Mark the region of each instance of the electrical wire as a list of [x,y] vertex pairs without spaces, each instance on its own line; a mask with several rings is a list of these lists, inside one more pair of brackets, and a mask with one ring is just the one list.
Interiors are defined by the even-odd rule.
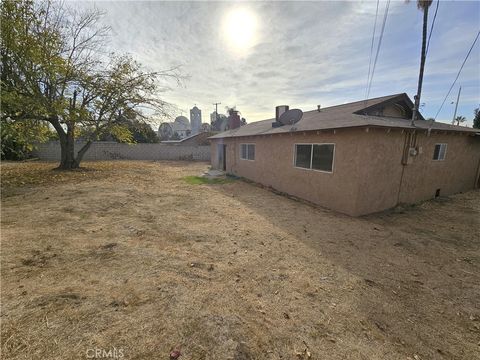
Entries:
[[373,30],[371,45],[369,61],[369,65],[368,72],[366,87],[365,92],[365,102],[367,99],[367,95],[368,87],[370,79],[372,60],[373,50],[374,46],[376,30],[376,26],[377,22],[379,5],[379,0],[377,0],[376,9],[375,20]]
[[373,80],[375,70],[377,61],[381,46],[385,28],[390,2],[390,0],[388,0],[386,6],[380,35],[375,58],[372,71],[371,76],[367,90],[367,95],[366,97],[368,98]]
[[436,8],[435,11],[433,19],[431,26],[429,35],[427,43],[425,57],[428,53],[430,41],[432,34],[436,18],[439,6],[439,4],[440,0],[437,0]]
[[455,84],[458,79],[463,68],[468,58],[478,39],[480,35],[480,31],[478,31],[478,32],[461,66],[454,81],[451,86],[441,105],[434,118],[436,120],[444,104],[451,92]]

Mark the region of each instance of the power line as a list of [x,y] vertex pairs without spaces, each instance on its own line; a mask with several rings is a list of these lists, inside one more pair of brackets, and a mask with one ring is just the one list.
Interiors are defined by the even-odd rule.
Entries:
[[439,6],[439,0],[437,0],[436,8],[435,11],[433,19],[431,26],[429,35],[427,43],[425,57],[428,53],[430,41],[434,26],[438,10]]
[[367,94],[370,77],[371,71],[372,57],[373,53],[374,43],[376,31],[376,27],[378,15],[379,1],[380,0],[377,0],[376,9],[375,20],[373,30],[371,45],[369,61],[369,66],[367,80],[365,92],[365,100],[367,100]]
[[373,67],[369,84],[367,90],[367,94],[366,98],[368,98],[373,80],[375,70],[378,57],[380,50],[385,28],[390,2],[390,0],[388,0],[386,6],[380,35]]
[[455,79],[450,88],[441,105],[434,118],[436,120],[437,117],[442,109],[445,102],[459,77],[462,70],[468,58],[478,39],[480,35],[480,31],[479,30],[466,56],[459,70]]

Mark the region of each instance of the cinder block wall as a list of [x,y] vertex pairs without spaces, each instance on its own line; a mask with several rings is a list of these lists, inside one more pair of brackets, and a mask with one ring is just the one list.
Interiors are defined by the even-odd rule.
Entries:
[[[93,142],[83,159],[86,160],[181,160],[210,161],[210,146],[181,145],[159,144],[148,144],[144,143],[134,144],[124,144],[113,142]],[[58,141],[42,144],[38,144],[32,155],[42,160],[51,161],[59,161],[61,156],[60,145]],[[75,142],[75,151],[78,151],[86,143],[82,142]]]

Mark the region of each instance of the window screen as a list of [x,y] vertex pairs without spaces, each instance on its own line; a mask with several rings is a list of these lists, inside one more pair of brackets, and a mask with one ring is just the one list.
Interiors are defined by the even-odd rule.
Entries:
[[436,144],[434,149],[433,160],[443,160],[445,159],[446,151],[447,144]]
[[240,158],[244,160],[255,160],[255,144],[241,144],[240,147]]
[[311,169],[311,157],[312,145],[296,145],[295,160],[295,166],[298,167]]
[[241,144],[241,159],[247,159],[247,144]]
[[248,144],[247,149],[247,158],[250,160],[254,160],[255,158],[255,145],[253,144]]
[[334,144],[322,144],[320,145],[313,145],[312,169],[330,172],[332,171],[333,166]]

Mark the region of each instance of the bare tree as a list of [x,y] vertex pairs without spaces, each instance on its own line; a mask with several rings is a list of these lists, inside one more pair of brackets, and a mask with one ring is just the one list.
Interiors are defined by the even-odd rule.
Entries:
[[[58,135],[61,147],[60,169],[71,169],[79,167],[81,160],[93,141],[106,132],[121,129],[121,113],[132,112],[144,119],[146,110],[160,114],[168,113],[171,105],[160,99],[166,88],[159,85],[159,79],[171,79],[178,84],[183,79],[177,68],[153,72],[143,71],[141,65],[128,56],[107,55],[103,50],[110,28],[99,25],[103,13],[96,9],[78,11],[50,1],[36,2],[29,0],[17,1],[7,0],[2,2],[2,51],[2,116],[18,121],[26,119],[42,120],[51,123]],[[76,154],[74,149],[75,135],[81,129],[87,142]],[[128,130],[124,136],[128,140]]]

